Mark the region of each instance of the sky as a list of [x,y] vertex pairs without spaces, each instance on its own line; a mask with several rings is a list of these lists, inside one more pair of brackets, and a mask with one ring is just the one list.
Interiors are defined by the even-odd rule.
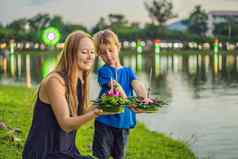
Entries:
[[[144,6],[144,2],[150,2],[153,0],[0,0],[0,23],[5,25],[10,22],[17,19],[25,17],[28,18],[32,17],[38,13],[48,13],[51,15],[61,15],[66,22],[82,24],[90,28],[95,25],[98,21],[100,17],[105,17],[111,13],[117,13],[124,14],[127,19],[131,22],[139,22],[143,24],[150,21],[148,14]],[[227,10],[238,11],[238,0],[171,0],[174,6],[173,12],[179,16],[175,19],[168,21],[173,22],[187,17],[192,11],[195,5],[200,4],[207,12],[211,10]]]

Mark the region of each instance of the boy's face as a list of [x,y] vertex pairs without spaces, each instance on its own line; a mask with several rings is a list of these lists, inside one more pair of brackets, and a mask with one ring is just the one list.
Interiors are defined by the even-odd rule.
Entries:
[[105,63],[111,66],[117,67],[116,66],[119,62],[119,49],[116,45],[112,44],[113,45],[101,45],[99,52],[99,55]]

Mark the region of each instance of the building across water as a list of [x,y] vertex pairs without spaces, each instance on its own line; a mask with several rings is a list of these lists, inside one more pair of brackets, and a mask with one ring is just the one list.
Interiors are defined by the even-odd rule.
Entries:
[[208,28],[207,35],[211,36],[212,34],[213,36],[213,32],[215,25],[215,24],[222,23],[228,23],[230,21],[238,22],[238,11],[229,11],[221,10],[219,11],[212,11],[208,12]]

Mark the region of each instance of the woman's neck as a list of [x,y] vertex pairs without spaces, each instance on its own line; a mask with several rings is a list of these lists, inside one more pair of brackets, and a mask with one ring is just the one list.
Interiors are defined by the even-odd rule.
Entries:
[[84,83],[83,77],[83,73],[84,72],[80,71],[78,73],[78,80],[79,78],[82,84]]

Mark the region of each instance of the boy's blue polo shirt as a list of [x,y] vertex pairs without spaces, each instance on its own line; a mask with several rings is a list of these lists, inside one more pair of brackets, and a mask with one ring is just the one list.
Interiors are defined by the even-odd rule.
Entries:
[[[99,68],[97,72],[98,74],[98,82],[101,88],[99,96],[100,96],[108,91],[109,91],[108,83],[111,79],[116,80],[120,83],[126,94],[129,97],[133,95],[133,91],[132,84],[131,86],[132,81],[137,79],[134,73],[131,69],[127,67],[115,68],[107,65],[103,65],[103,66]],[[127,107],[125,107],[125,111],[123,113],[112,115],[103,115],[96,118],[96,121],[116,128],[131,128],[135,127],[136,123],[136,116],[135,112],[134,112]]]

